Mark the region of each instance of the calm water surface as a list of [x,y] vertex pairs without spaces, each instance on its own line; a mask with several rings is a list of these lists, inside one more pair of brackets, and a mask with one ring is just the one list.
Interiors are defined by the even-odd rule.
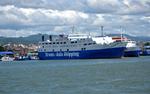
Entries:
[[0,62],[0,94],[150,94],[150,57],[146,56],[146,57],[133,58],[111,59],[103,59],[81,60],[61,60],[51,61],[53,60],[45,61],[26,61],[4,62]]

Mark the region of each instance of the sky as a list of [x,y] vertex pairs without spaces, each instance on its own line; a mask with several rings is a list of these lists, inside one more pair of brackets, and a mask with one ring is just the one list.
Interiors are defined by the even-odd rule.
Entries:
[[[101,26],[104,26],[104,33],[107,34],[121,34],[121,31],[122,32],[129,35],[136,36],[150,36],[150,0],[0,0],[0,36],[9,37],[15,37],[26,36],[34,34],[42,33],[43,34],[59,34],[82,33],[86,33],[96,35],[100,35],[101,33]],[[73,28],[74,26],[74,30],[72,30]]]

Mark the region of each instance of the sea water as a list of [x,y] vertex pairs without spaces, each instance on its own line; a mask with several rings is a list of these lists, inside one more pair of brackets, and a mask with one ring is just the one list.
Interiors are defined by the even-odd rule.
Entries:
[[24,61],[4,62],[0,62],[0,94],[150,94],[150,56],[145,56],[147,57],[139,57],[116,59],[96,59],[74,60],[52,60]]

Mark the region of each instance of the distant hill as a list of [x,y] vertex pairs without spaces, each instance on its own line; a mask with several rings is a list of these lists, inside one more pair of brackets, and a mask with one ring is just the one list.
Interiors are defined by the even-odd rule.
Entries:
[[[42,35],[44,35],[46,39],[48,39],[48,35],[46,34],[35,34],[37,35],[31,35],[27,37],[0,37],[0,44],[4,45],[3,44],[11,43],[20,44],[18,43],[27,44],[32,44],[30,43],[34,44],[32,43],[37,44],[40,40],[41,42],[41,39]],[[128,35],[123,35],[132,40],[139,41],[150,41],[150,37],[140,36],[136,37]],[[109,34],[109,36],[121,36],[118,34]]]
[[[38,34],[34,35],[31,35],[27,37],[0,37],[0,44],[4,45],[3,44],[11,43],[20,44],[20,43],[23,44],[31,44],[32,43],[37,44],[41,39],[42,34]],[[47,35],[46,35],[44,36],[49,36]]]

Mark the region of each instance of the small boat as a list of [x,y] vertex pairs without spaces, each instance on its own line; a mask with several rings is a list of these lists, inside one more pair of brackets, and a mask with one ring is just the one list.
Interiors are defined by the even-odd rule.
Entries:
[[16,61],[29,60],[30,60],[28,56],[16,56],[15,59]]
[[3,61],[14,61],[14,56],[13,58],[14,52],[8,51],[1,51],[0,54],[1,59],[0,60]]
[[127,57],[139,57],[140,55],[141,50],[139,46],[138,47],[135,41],[129,41],[131,40],[127,41],[128,42],[126,47],[127,49],[125,51],[124,56]]
[[150,54],[150,46],[144,46],[142,52],[139,54],[145,56],[149,56]]
[[14,58],[12,57],[7,56],[3,56],[1,59],[1,61],[14,61]]

